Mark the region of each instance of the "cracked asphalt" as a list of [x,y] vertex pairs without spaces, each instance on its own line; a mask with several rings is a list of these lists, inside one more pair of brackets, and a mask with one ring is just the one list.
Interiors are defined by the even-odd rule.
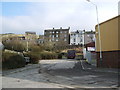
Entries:
[[79,61],[75,60],[42,60],[41,59],[40,64],[34,65],[29,65],[21,69],[12,70],[8,71],[3,71],[2,82],[2,88],[73,88],[71,89],[80,88],[110,88],[107,90],[114,89],[112,90],[118,89],[118,75],[117,70],[101,69],[99,69],[93,66],[88,64],[84,61],[83,60]]

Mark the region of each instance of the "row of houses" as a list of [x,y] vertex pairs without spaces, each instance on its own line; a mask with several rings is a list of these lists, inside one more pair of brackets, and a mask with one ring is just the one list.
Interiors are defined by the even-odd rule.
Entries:
[[67,45],[65,44],[74,45],[83,45],[87,44],[91,42],[94,42],[95,40],[95,32],[91,30],[92,31],[78,30],[70,32],[69,29],[70,31],[70,27],[66,28],[68,29],[63,29],[61,26],[60,29],[54,29],[56,28],[50,29],[48,29],[44,31],[44,42],[54,42],[56,44],[60,42],[62,43],[60,44]]
[[82,46],[91,42],[95,42],[95,32],[91,30],[92,31],[78,30],[70,32],[70,27],[66,28],[68,29],[63,29],[61,26],[59,29],[55,29],[55,28],[44,30],[44,35],[37,35],[36,32],[34,32],[28,31],[24,33],[26,34],[15,34],[11,33],[3,34],[2,36],[5,42],[10,42],[12,40],[18,40],[22,42],[27,42],[35,44],[45,44],[49,43],[49,42],[54,44],[55,45],[63,45],[61,46],[67,45],[65,46],[70,45],[75,45]]
[[35,40],[40,36],[36,35],[36,32],[25,32],[25,34],[16,34],[12,33],[2,34],[2,38],[4,39],[4,37],[6,41],[15,40],[24,40],[22,41],[26,40],[31,40],[29,41],[34,40]]
[[[115,68],[120,67],[120,39],[119,41],[120,35],[119,36],[120,32],[119,26],[120,15],[118,16],[117,16],[104,22],[100,23],[100,30],[101,36],[99,37],[97,27],[97,25],[96,24],[95,31],[96,32],[92,31],[78,30],[70,32],[70,27],[69,27],[66,29],[64,29],[61,27],[58,29],[53,28],[51,29],[44,30],[44,35],[39,35],[39,36],[34,32],[25,32],[25,34],[21,35],[10,34],[2,35],[2,37],[7,37],[14,36],[14,38],[13,37],[8,39],[6,39],[6,41],[10,41],[11,39],[17,39],[22,41],[26,41],[33,42],[40,44],[46,43],[47,44],[48,42],[52,42],[56,44],[67,45],[76,45],[80,46],[81,45],[85,45],[86,49],[90,49],[91,47],[91,50],[95,48],[96,48],[95,54],[96,52],[97,56],[96,58],[95,56],[97,63],[97,67],[104,67]],[[101,51],[100,49],[99,39],[100,37],[101,41]],[[102,60],[100,60],[100,52],[102,52]]]
[[4,43],[9,42],[7,43],[12,42],[18,42],[18,40],[21,44],[22,42],[27,48],[27,43],[28,41],[30,46],[30,44],[33,45],[33,44],[37,45],[37,40],[39,37],[40,36],[35,34],[37,33],[33,32],[25,32],[25,34],[18,34],[10,33],[2,34],[0,35],[2,38],[2,42]]
[[[66,29],[61,29],[63,28],[57,29],[45,30],[45,37],[51,37],[51,40],[49,39],[48,41],[52,41],[53,36],[54,38],[53,40],[56,42],[60,41],[59,40],[55,40],[61,35],[60,40],[63,41],[71,45],[85,45],[85,51],[91,51],[85,53],[89,53],[88,56],[89,57],[94,58],[96,61],[97,67],[114,68],[120,68],[120,39],[119,41],[120,35],[119,23],[120,21],[120,15],[119,15],[115,17],[114,17],[99,24],[100,26],[100,38],[99,36],[98,27],[97,29],[98,25],[95,26],[95,32],[93,31],[78,30],[73,32],[68,33],[70,28]],[[100,49],[100,45],[99,41],[101,38],[101,51]],[[102,59],[100,59],[100,51],[102,54]],[[65,37],[68,36],[70,37]],[[95,53],[94,51],[95,49]],[[65,32],[66,31],[68,32]]]

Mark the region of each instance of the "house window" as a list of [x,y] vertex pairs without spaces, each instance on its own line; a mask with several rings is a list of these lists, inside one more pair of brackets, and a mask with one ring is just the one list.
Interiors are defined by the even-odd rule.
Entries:
[[54,35],[51,36],[54,38]]
[[58,39],[55,40],[58,41]]
[[90,35],[86,35],[89,37],[90,37]]
[[74,42],[76,42],[76,39],[74,37]]
[[82,42],[82,39],[79,41]]
[[62,33],[62,31],[59,32]]
[[58,33],[58,31],[55,32]]
[[67,31],[64,31],[64,33],[67,33]]
[[58,35],[55,36],[58,37]]
[[64,40],[65,41],[67,41],[66,37]]
[[52,38],[52,41],[54,41],[54,38]]
[[66,33],[64,36],[65,37],[67,37]]

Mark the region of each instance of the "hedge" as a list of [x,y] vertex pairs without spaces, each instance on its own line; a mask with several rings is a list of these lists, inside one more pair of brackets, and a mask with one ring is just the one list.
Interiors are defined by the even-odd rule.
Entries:
[[26,57],[30,57],[30,61],[32,64],[36,64],[40,62],[39,61],[41,58],[40,53],[36,52],[27,52],[29,53],[25,53],[24,56]]
[[24,67],[26,63],[25,64],[25,59],[20,55],[16,53],[4,52],[2,54],[2,68],[5,69],[12,69],[17,68]]
[[30,57],[31,64],[32,63],[34,64],[39,63],[39,60],[46,59],[57,59],[58,58],[58,54],[53,52],[49,52],[45,51],[47,52],[32,52],[24,53],[25,58],[26,57]]
[[56,53],[52,52],[41,52],[40,55],[41,53],[41,58],[44,59],[57,59],[58,57],[58,55]]

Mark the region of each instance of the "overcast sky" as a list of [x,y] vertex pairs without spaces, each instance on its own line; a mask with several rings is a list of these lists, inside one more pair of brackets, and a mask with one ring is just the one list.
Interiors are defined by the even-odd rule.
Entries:
[[[0,25],[2,25],[2,33],[9,33],[24,34],[26,30],[27,31],[34,31],[38,33],[36,34],[43,34],[44,30],[46,29],[59,28],[61,27],[66,28],[70,27],[70,31],[81,30],[95,30],[95,26],[97,23],[96,10],[94,5],[89,2],[88,2],[85,0],[18,0],[18,2],[15,2],[15,0],[2,0],[2,3],[1,1],[0,5],[2,5],[2,10],[0,14],[0,21],[2,18],[2,22],[0,22]],[[118,4],[119,0],[91,0],[91,2],[95,3],[98,7],[99,21],[100,23],[104,21],[114,17],[118,15]]]

